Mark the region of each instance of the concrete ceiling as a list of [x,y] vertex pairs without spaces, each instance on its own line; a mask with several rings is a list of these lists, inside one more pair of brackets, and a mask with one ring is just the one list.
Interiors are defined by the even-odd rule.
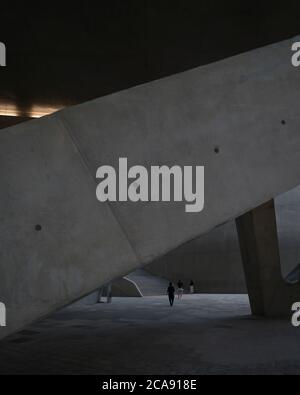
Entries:
[[279,4],[272,2],[251,1],[235,2],[165,0],[161,1],[145,0],[111,0],[107,2],[101,1],[93,5],[89,2],[61,3],[58,8],[54,3],[40,3],[30,6],[30,2],[2,2],[0,9],[1,20],[0,29],[0,40],[7,45],[7,68],[0,68],[0,106],[6,104],[16,106],[20,114],[24,116],[29,115],[34,105],[56,107],[78,103],[132,86],[214,61],[299,34],[299,23],[300,5],[299,1],[286,1]]

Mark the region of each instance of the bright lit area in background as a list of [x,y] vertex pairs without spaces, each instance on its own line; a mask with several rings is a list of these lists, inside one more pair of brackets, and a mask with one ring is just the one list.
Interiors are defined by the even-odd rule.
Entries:
[[31,109],[26,111],[22,111],[19,107],[14,104],[7,104],[1,103],[0,106],[0,116],[18,117],[39,118],[53,113],[63,108],[63,106],[56,107],[39,105],[33,105],[33,106],[29,108]]

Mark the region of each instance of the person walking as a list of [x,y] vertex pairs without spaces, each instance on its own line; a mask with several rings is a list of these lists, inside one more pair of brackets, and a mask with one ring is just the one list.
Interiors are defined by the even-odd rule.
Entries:
[[183,295],[184,291],[184,285],[182,281],[180,279],[178,283],[177,282],[178,290],[178,299],[181,299]]
[[194,294],[194,283],[191,279],[190,286],[190,294]]
[[110,282],[107,286],[107,302],[108,304],[112,303],[112,285]]
[[168,289],[167,288],[167,293],[169,298],[170,306],[172,307],[174,303],[175,295],[175,289],[172,283],[170,283]]

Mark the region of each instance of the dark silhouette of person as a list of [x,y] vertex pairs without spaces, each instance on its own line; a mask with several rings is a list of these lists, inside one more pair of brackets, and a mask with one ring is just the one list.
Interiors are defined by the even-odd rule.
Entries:
[[170,306],[173,306],[175,297],[175,289],[172,283],[170,283],[168,289],[167,288],[167,293],[169,298]]

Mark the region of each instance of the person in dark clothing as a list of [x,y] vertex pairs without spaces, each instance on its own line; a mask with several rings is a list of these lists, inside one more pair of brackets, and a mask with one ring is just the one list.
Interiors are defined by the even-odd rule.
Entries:
[[173,306],[175,297],[175,289],[172,283],[170,283],[168,289],[167,288],[167,293],[169,298],[170,306]]

